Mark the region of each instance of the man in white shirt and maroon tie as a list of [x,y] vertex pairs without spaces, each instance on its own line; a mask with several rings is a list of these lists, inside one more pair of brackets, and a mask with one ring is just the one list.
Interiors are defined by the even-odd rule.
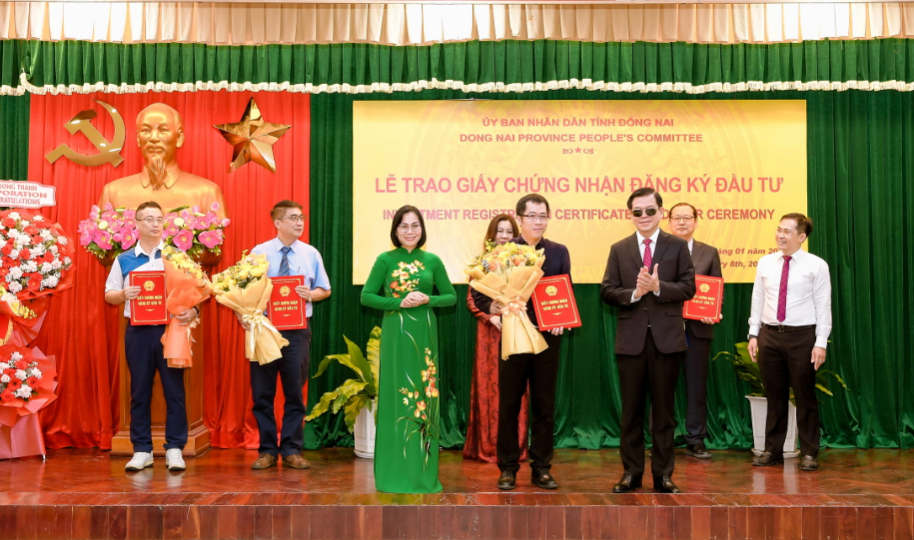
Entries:
[[798,429],[802,456],[800,470],[813,471],[818,469],[817,456],[820,444],[818,400],[815,392],[816,372],[825,361],[827,341],[832,327],[831,306],[831,285],[828,265],[824,260],[801,249],[803,242],[812,234],[813,222],[803,214],[791,213],[782,217],[777,230],[776,238],[779,251],[765,256],[759,260],[752,297],[748,348],[753,361],[758,361],[767,397],[767,415],[765,452],[753,460],[753,465],[761,467],[783,463],[783,451],[788,425],[789,390],[792,386],[796,400]]

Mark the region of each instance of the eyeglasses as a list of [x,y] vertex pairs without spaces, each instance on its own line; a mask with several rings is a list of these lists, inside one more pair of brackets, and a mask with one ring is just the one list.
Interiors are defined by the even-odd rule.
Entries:
[[526,215],[521,215],[521,217],[528,219],[534,222],[547,222],[551,218],[547,215],[524,214]]
[[646,214],[648,216],[654,216],[658,212],[658,208],[649,208],[644,210],[638,209],[632,210],[632,215],[635,217],[642,217],[643,214]]
[[418,223],[416,223],[411,225],[407,224],[402,224],[397,227],[398,231],[403,232],[407,232],[411,230],[418,231],[422,229],[421,225]]
[[151,216],[150,217],[144,218],[140,220],[147,224],[147,225],[160,224],[164,223],[164,217],[160,217],[156,218]]
[[672,217],[671,216],[670,221],[674,222],[683,223],[688,223],[693,221],[695,217],[689,216],[681,216],[679,217]]
[[293,215],[284,217],[283,219],[287,220],[293,223],[300,222],[304,222],[305,218],[305,216],[301,214],[297,215]]

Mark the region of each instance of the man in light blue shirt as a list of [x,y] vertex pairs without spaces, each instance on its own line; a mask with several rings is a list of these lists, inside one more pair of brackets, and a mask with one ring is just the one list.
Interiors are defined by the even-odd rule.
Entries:
[[[301,390],[309,372],[311,327],[305,329],[280,331],[282,335],[290,344],[281,349],[282,358],[264,365],[251,362],[251,379],[254,417],[257,421],[260,435],[259,457],[252,465],[252,469],[265,469],[276,465],[280,454],[285,467],[304,469],[311,467],[301,454],[303,443],[303,423],[306,411]],[[306,315],[310,320],[313,310],[313,302],[320,302],[331,295],[330,283],[319,252],[313,247],[299,240],[304,231],[304,216],[302,204],[283,199],[274,206],[270,214],[277,231],[277,237],[254,248],[252,254],[265,254],[269,263],[268,277],[291,276],[304,276],[304,285],[296,287],[295,292],[306,301]],[[277,428],[273,410],[276,387],[277,373],[281,380],[285,399],[282,431],[280,441],[277,447]],[[241,322],[247,330],[247,323]]]

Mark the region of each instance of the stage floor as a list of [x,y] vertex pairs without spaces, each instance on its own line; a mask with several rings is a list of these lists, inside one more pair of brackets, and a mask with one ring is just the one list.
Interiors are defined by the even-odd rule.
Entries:
[[626,538],[731,538],[912,539],[914,528],[914,463],[911,452],[887,450],[824,450],[820,456],[820,472],[802,473],[795,458],[782,467],[753,469],[749,451],[716,451],[712,461],[700,461],[678,453],[675,480],[685,493],[671,496],[644,489],[633,494],[617,495],[610,493],[622,470],[618,451],[557,450],[553,471],[561,486],[557,491],[541,490],[530,484],[529,466],[523,465],[515,492],[496,490],[497,466],[462,459],[458,451],[442,451],[440,471],[443,493],[396,495],[375,492],[371,460],[355,458],[350,448],[304,453],[312,464],[311,470],[275,469],[254,472],[249,468],[257,452],[240,450],[213,450],[195,459],[188,459],[186,472],[169,473],[159,457],[155,467],[133,474],[122,471],[127,460],[96,450],[56,450],[46,460],[31,458],[0,462],[0,538],[201,538],[427,539]]

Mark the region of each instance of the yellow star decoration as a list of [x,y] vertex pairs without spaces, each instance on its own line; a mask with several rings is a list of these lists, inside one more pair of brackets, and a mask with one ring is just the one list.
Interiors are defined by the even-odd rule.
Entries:
[[251,160],[273,172],[277,172],[272,146],[293,126],[272,123],[264,121],[255,100],[251,98],[241,120],[236,123],[215,125],[222,135],[234,148],[230,170],[237,170]]

